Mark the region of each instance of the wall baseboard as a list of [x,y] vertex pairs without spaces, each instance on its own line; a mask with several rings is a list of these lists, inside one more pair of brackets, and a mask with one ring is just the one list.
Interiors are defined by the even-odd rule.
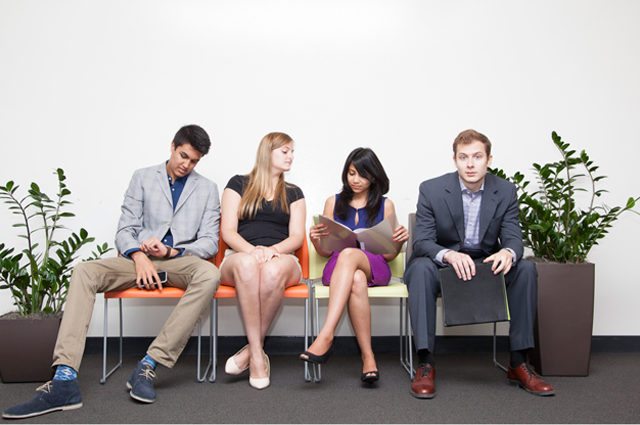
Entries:
[[[492,352],[492,336],[436,336],[437,353]],[[592,352],[640,352],[640,336],[592,336]],[[265,348],[270,354],[279,355],[292,355],[302,352],[303,338],[294,336],[270,336],[265,342]],[[153,340],[153,337],[124,337],[123,355],[142,355]],[[246,338],[239,336],[222,336],[218,338],[219,356],[231,355],[246,343]],[[372,341],[373,348],[376,353],[399,352],[399,341],[397,336],[373,336]],[[334,351],[338,354],[358,354],[358,347],[355,337],[349,336],[336,337]],[[102,352],[102,337],[89,337],[87,340],[85,354],[98,354]],[[194,356],[197,352],[197,337],[191,337],[183,353]],[[508,336],[498,336],[497,341],[498,352],[508,352]],[[109,348],[111,355],[115,355],[117,348],[117,338],[111,337],[109,343]],[[208,349],[208,337],[203,337],[203,351]]]

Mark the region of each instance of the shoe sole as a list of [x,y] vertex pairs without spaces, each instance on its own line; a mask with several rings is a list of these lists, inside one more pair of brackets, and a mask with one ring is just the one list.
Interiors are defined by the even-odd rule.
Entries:
[[[258,385],[254,385],[250,380],[249,384],[251,387],[257,390],[263,390],[271,386],[270,382],[268,383],[264,386]],[[260,379],[259,377],[258,379]]]
[[83,406],[83,402],[75,404],[57,407],[38,412],[22,415],[15,415],[7,414],[3,413],[2,417],[5,419],[23,419],[42,415],[58,411],[75,410],[80,408]]
[[542,397],[555,395],[555,391],[539,392],[535,392],[528,389],[522,385],[519,381],[515,380],[509,380],[509,384],[517,386],[529,393],[538,396],[542,396]]
[[410,394],[414,397],[420,399],[430,399],[434,398],[436,394],[435,393],[431,394],[417,394],[412,391],[410,391]]
[[129,391],[129,393],[130,397],[140,402],[147,403],[145,404],[150,404],[155,402],[155,399],[148,399],[141,397],[137,395],[132,391],[132,387],[130,383],[128,382],[127,381],[126,386]]

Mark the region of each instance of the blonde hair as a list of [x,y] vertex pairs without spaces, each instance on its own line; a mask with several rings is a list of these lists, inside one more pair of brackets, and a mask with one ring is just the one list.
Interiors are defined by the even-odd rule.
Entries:
[[255,164],[252,170],[248,175],[249,179],[240,202],[238,218],[241,219],[254,218],[256,214],[266,199],[265,195],[269,194],[273,189],[273,201],[278,202],[282,211],[288,214],[289,210],[287,203],[286,186],[284,179],[284,172],[280,175],[275,188],[272,188],[271,171],[271,155],[272,151],[293,142],[293,140],[289,135],[279,132],[273,132],[264,136],[261,141],[257,151]]

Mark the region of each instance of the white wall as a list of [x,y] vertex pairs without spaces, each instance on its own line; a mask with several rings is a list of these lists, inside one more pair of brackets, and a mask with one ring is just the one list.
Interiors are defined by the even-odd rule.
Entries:
[[[632,0],[512,1],[70,1],[3,0],[0,4],[0,183],[12,179],[26,187],[32,180],[53,193],[55,167],[65,168],[77,218],[69,222],[70,227],[84,226],[100,241],[112,242],[124,190],[134,169],[166,160],[172,135],[182,124],[200,123],[212,135],[213,149],[197,168],[222,188],[233,174],[249,172],[260,137],[272,130],[285,131],[296,139],[296,161],[288,179],[302,187],[307,197],[309,216],[320,212],[325,198],[339,189],[341,164],[352,147],[369,146],[378,153],[392,180],[391,195],[402,218],[414,210],[420,181],[452,170],[450,143],[458,132],[471,126],[487,134],[494,143],[494,165],[509,171],[528,170],[531,163],[558,159],[549,135],[554,129],[577,148],[585,148],[608,177],[606,203],[618,204],[639,191],[636,172],[640,149],[637,125],[640,115],[640,2]],[[640,335],[640,320],[636,249],[640,217],[628,213],[590,255],[597,272],[594,335]],[[155,335],[171,308],[172,302],[156,302],[154,308],[131,301],[125,333],[132,335]],[[391,335],[397,332],[396,303],[374,304],[374,335]],[[300,334],[301,307],[289,302],[272,333],[290,335]],[[220,334],[238,335],[243,332],[234,303],[222,303]],[[17,243],[11,216],[1,208],[0,241]],[[89,335],[98,335],[102,324],[102,300],[99,296]],[[0,314],[12,309],[9,293],[0,292]],[[487,331],[476,327],[446,331],[467,334]],[[351,334],[345,320],[340,333]]]

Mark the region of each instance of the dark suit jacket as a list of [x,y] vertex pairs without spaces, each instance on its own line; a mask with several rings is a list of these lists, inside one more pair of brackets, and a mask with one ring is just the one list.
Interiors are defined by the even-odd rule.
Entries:
[[[413,237],[413,257],[428,257],[432,259],[444,248],[459,251],[462,246],[465,235],[464,215],[461,190],[457,171],[423,182],[420,186],[420,191],[417,206],[415,231]],[[480,221],[479,230],[480,248],[484,256],[488,256],[504,248],[511,248],[515,253],[517,261],[523,256],[522,235],[518,217],[517,191],[514,184],[490,174],[486,174],[480,212]]]

